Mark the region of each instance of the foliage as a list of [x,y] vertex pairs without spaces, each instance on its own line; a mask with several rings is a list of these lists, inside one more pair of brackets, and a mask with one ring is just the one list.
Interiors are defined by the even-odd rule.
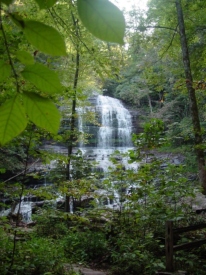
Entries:
[[94,232],[91,230],[87,230],[87,229],[82,232],[74,231],[74,233],[71,229],[70,231],[66,236],[64,239],[64,246],[66,255],[67,255],[71,262],[88,263],[105,261],[108,256],[108,247],[106,237],[104,233],[102,232]]
[[105,233],[100,230],[96,231],[95,226],[90,226],[89,221],[85,218],[80,218],[73,216],[65,216],[60,213],[50,210],[46,210],[48,211],[43,211],[40,215],[36,215],[36,219],[38,223],[36,232],[36,236],[43,238],[47,237],[53,240],[58,240],[58,242],[64,249],[65,256],[70,263],[88,263],[94,261],[100,261],[107,256],[107,242],[106,238]]
[[[26,114],[38,125],[54,133],[56,133],[59,127],[60,118],[59,113],[55,106],[54,107],[48,98],[50,90],[54,93],[61,91],[61,85],[59,80],[55,73],[42,65],[37,63],[36,64],[28,65],[24,68],[25,58],[21,52],[17,51],[17,58],[24,63],[19,65],[11,53],[13,49],[9,47],[11,37],[11,33],[17,31],[16,27],[21,28],[29,42],[42,51],[52,55],[66,54],[65,44],[60,35],[56,30],[37,21],[25,20],[15,14],[9,14],[16,25],[12,24],[12,32],[8,27],[8,19],[1,13],[1,27],[4,49],[7,55],[3,58],[9,61],[10,65],[10,73],[6,66],[1,66],[4,73],[4,78],[8,78],[12,71],[12,77],[15,84],[12,88],[13,93],[9,93],[7,89],[6,82],[4,82],[2,88],[6,90],[9,95],[9,99],[5,100],[1,107],[1,131],[0,140],[1,144],[5,144],[23,131],[27,125],[27,118]],[[44,96],[26,92],[25,87],[29,87],[29,81],[32,84],[36,84],[39,91],[44,93]],[[57,121],[55,127],[51,127],[52,123],[48,123],[52,118]],[[50,118],[45,109],[47,105],[50,110]],[[23,76],[24,80],[24,86],[20,85]],[[22,94],[26,100],[25,99],[22,106]],[[5,8],[4,13],[7,14],[8,12]],[[45,118],[47,121],[42,124]],[[53,106],[52,115],[51,114],[51,109]],[[27,51],[25,56],[28,56]]]
[[133,142],[135,146],[135,151],[131,150],[130,153],[130,158],[133,159],[137,160],[138,158],[142,159],[143,155],[147,154],[147,151],[156,148],[158,148],[164,145],[167,141],[165,137],[164,136],[164,122],[158,119],[151,119],[151,120],[144,124],[143,129],[144,127],[144,132],[137,135],[133,133]]
[[[38,62],[34,62],[33,58],[28,51],[22,50],[24,48],[25,38],[31,45],[30,49],[35,49],[34,54],[34,58],[39,51],[51,57],[62,56],[67,56],[67,51],[66,44],[62,34],[53,27],[38,20],[33,20],[30,16],[30,10],[23,5],[24,10],[11,1],[2,1],[9,7],[3,6],[1,10],[1,16],[0,20],[2,37],[2,50],[6,53],[0,63],[2,89],[9,95],[9,99],[5,98],[0,106],[1,112],[0,120],[1,124],[0,135],[0,144],[4,145],[22,132],[26,127],[28,122],[27,117],[37,125],[54,134],[58,132],[60,121],[60,115],[58,109],[49,98],[49,95],[60,94],[63,88],[59,78],[54,71],[43,65]],[[78,0],[77,4],[79,15],[86,27],[97,36],[104,40],[123,44],[123,40],[125,25],[123,14],[116,6],[109,2],[102,3],[102,1],[84,1]],[[36,0],[40,9],[52,8],[56,1],[50,1],[43,4]],[[17,48],[11,46],[14,32],[19,35],[19,42]],[[12,79],[12,93],[9,92],[7,82],[11,85],[10,75]],[[18,11],[11,13],[9,9],[10,6]],[[20,37],[23,31],[24,37]],[[70,2],[69,6],[73,6]]]
[[[37,272],[43,274],[41,270],[55,274],[61,274],[61,262],[93,264],[110,264],[113,274],[153,274],[158,270],[165,269],[164,248],[164,225],[166,220],[171,219],[175,221],[176,226],[186,226],[194,222],[194,216],[191,212],[191,208],[196,191],[195,185],[184,177],[184,167],[171,164],[164,159],[160,160],[151,155],[145,161],[141,163],[138,170],[124,167],[120,160],[120,153],[116,152],[112,158],[113,164],[107,178],[103,180],[102,186],[109,191],[110,197],[118,206],[116,212],[103,207],[98,211],[90,209],[88,212],[80,209],[76,214],[65,214],[52,210],[42,210],[40,215],[34,217],[37,221],[37,227],[34,236],[23,245],[17,246],[14,263],[12,268],[20,274],[27,272]],[[199,268],[201,273],[201,268],[198,263],[204,264],[199,249],[196,254],[185,255],[184,253],[176,256],[177,265],[183,269],[192,270]],[[5,269],[9,264],[5,258],[12,248],[11,240],[2,231],[2,240],[8,243],[2,246],[7,248],[2,253]],[[76,196],[81,193],[86,194],[87,190],[84,184],[75,186],[78,182],[71,182],[73,190],[68,190]],[[162,125],[159,121],[154,129],[154,133],[161,133]],[[159,144],[158,139],[152,135],[151,139],[153,146]],[[21,259],[26,259],[20,270],[19,263]],[[60,265],[54,269],[54,265],[57,261]],[[147,138],[145,146],[151,145]],[[150,128],[146,123],[145,131]],[[119,194],[118,199],[114,194]],[[138,154],[136,159],[139,163]],[[81,180],[85,181],[84,175]],[[39,257],[34,258],[36,253]],[[33,261],[31,266],[30,259]]]
[[[172,219],[176,221],[176,225],[181,226],[187,225],[191,215],[191,206],[194,194],[194,186],[189,184],[186,179],[182,174],[183,169],[170,164],[165,168],[160,165],[166,164],[154,159],[151,163],[142,164],[136,174],[129,170],[122,173],[121,181],[117,179],[115,171],[110,175],[113,175],[112,181],[116,180],[115,185],[118,189],[120,185],[127,190],[126,195],[122,196],[123,202],[119,216],[115,214],[109,237],[109,242],[111,245],[111,262],[117,274],[152,274],[157,270],[163,270],[165,262],[163,249],[164,245],[164,224],[166,220]],[[184,190],[187,181],[187,191]]]
[[188,144],[193,144],[194,142],[194,135],[192,130],[191,119],[188,117],[186,117],[182,119],[181,122],[177,122],[171,123],[168,127],[167,133],[170,138],[171,142],[174,147]]
[[41,211],[36,215],[34,215],[34,219],[37,221],[38,225],[36,230],[37,236],[44,238],[50,238],[55,240],[59,240],[64,237],[68,233],[68,229],[66,223],[66,222],[62,216],[61,218],[61,214],[56,211],[56,212],[52,209],[45,209]]
[[123,44],[123,40],[125,29],[125,23],[124,18],[122,13],[115,5],[108,1],[103,2],[100,0],[92,1],[94,0],[77,0],[77,4],[79,15],[82,21],[89,31],[97,37],[103,40]]
[[74,180],[79,179],[86,178],[90,178],[92,181],[92,176],[96,177],[94,173],[92,173],[92,169],[94,165],[94,164],[87,160],[83,154],[81,150],[78,150],[72,157],[72,169],[71,174],[72,172],[72,177]]
[[2,275],[11,274],[45,274],[65,274],[63,267],[64,255],[62,247],[58,244],[58,250],[56,242],[50,239],[46,238],[37,238],[30,234],[29,239],[27,233],[21,234],[22,238],[27,238],[26,242],[24,241],[20,241],[16,243],[15,259],[11,269],[10,259],[11,260],[13,246],[12,239],[2,230],[0,235],[1,249],[1,254],[0,259],[2,263],[0,269]]

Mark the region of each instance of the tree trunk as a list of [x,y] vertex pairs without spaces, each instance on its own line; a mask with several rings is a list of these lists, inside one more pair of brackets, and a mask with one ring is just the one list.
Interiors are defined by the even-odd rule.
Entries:
[[68,155],[67,172],[67,178],[69,181],[71,177],[70,173],[71,167],[71,159],[72,151],[74,146],[74,142],[76,138],[75,132],[76,114],[76,92],[78,80],[79,73],[79,69],[80,57],[78,50],[76,53],[76,67],[75,72],[74,83],[73,87],[74,91],[72,103],[72,110],[70,126],[71,136],[70,134],[70,139],[68,142]]
[[150,111],[151,116],[153,114],[153,110],[151,100],[149,93],[148,91],[147,97],[150,110]]
[[[74,142],[76,138],[75,132],[76,112],[76,92],[78,83],[79,73],[80,60],[79,45],[79,40],[76,45],[76,53],[75,70],[74,81],[73,85],[73,89],[74,93],[73,94],[72,105],[72,109],[70,125],[70,129],[71,133],[70,138],[68,142],[68,153],[67,172],[67,180],[70,181],[71,179],[71,158],[74,145]],[[71,197],[67,195],[66,197],[65,204],[65,212],[69,212],[70,210],[70,200],[74,201],[73,200],[73,197]],[[78,20],[76,20],[72,13],[73,22],[76,29],[76,35],[78,38]]]
[[193,126],[193,128],[195,139],[195,148],[198,165],[199,173],[199,178],[205,194],[206,192],[206,176],[205,163],[204,152],[202,148],[201,147],[202,143],[202,139],[201,128],[199,118],[199,114],[196,97],[195,90],[193,87],[193,80],[191,71],[190,58],[188,48],[187,40],[185,30],[185,26],[182,7],[181,2],[181,0],[176,0],[175,2],[176,6],[177,16],[179,27],[180,38],[184,68],[186,80],[186,86],[188,91],[190,102],[190,108]]

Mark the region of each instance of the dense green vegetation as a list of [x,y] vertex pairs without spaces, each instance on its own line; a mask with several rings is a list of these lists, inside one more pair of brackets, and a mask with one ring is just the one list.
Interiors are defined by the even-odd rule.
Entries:
[[[174,220],[176,227],[187,226],[199,222],[204,222],[204,215],[196,215],[193,206],[196,196],[206,192],[205,145],[205,92],[206,88],[205,73],[205,8],[203,1],[195,0],[176,0],[172,1],[154,0],[148,1],[148,10],[144,12],[134,9],[124,14],[127,19],[126,29],[123,13],[107,0],[51,0],[45,1],[35,0],[1,0],[0,5],[0,146],[0,209],[14,208],[24,195],[29,194],[45,200],[44,206],[35,208],[32,220],[37,223],[31,229],[21,222],[20,208],[12,215],[0,218],[0,274],[35,275],[78,274],[65,266],[75,264],[107,269],[112,274],[152,274],[165,269],[165,256],[164,252],[165,224],[166,220]],[[131,108],[138,111],[142,132],[133,136],[134,150],[127,152],[128,163],[140,164],[138,170],[125,169],[120,152],[115,152],[111,159],[113,166],[109,169],[107,177],[103,179],[101,175],[93,170],[94,163],[85,160],[81,152],[72,150],[79,141],[88,143],[88,136],[78,132],[76,127],[78,118],[77,108],[90,105],[88,99],[94,91],[121,99]],[[205,274],[206,263],[204,255],[206,246],[204,245],[199,248],[176,252],[175,260],[176,270],[186,270],[189,274],[198,275]],[[105,190],[108,199],[115,201],[115,191],[120,194],[120,206],[115,210],[104,207],[105,196],[94,192],[100,188]],[[67,155],[48,152],[41,148],[45,142],[67,145]],[[178,244],[205,236],[205,230],[201,232],[179,235],[177,240]],[[91,124],[98,124],[95,115],[88,109],[84,116],[84,120]],[[54,199],[60,196],[67,197],[64,209],[54,207]],[[53,182],[52,186],[33,189],[28,187],[40,181]],[[184,160],[183,165],[171,163],[171,155],[180,155]],[[78,201],[72,214],[68,212],[70,199]],[[52,160],[56,160],[57,166],[50,171],[44,170]],[[37,171],[32,168],[37,163],[43,164],[44,168]],[[81,204],[83,196],[89,198],[86,205]]]

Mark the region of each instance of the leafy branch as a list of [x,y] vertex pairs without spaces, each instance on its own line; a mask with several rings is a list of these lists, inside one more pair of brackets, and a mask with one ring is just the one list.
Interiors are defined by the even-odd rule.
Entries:
[[[3,82],[9,77],[12,69],[16,84],[16,90],[18,94],[6,100],[0,107],[0,144],[3,145],[11,140],[22,132],[26,128],[28,121],[27,117],[38,126],[43,128],[47,131],[56,134],[59,128],[60,122],[60,115],[58,110],[54,103],[49,99],[49,95],[60,94],[63,88],[58,77],[55,72],[49,69],[42,64],[34,63],[32,58],[28,52],[17,51],[16,56],[24,68],[18,76],[14,66],[14,61],[12,60],[10,47],[3,25],[2,10],[1,8],[0,21],[0,27],[4,42],[10,65],[6,64],[0,60],[0,81]],[[114,5],[110,1],[103,2],[99,0],[94,1],[88,0],[77,0],[77,9],[81,20],[87,29],[94,35],[103,40],[123,44],[123,39],[125,28],[125,22],[122,12]],[[25,19],[17,13],[10,13],[5,10],[5,16],[10,17],[17,28],[20,28],[28,42],[39,51],[52,56],[67,56],[66,45],[61,33],[54,28],[39,21],[27,19],[27,15],[24,14]],[[25,82],[37,88],[35,93],[27,91],[20,91],[19,80],[20,76],[24,78]],[[40,9],[50,9],[56,4],[56,0],[45,1],[35,0]],[[75,82],[78,77],[79,71],[78,64],[79,54],[78,52],[76,63],[76,75],[74,81],[74,90],[76,86]],[[2,0],[1,2],[11,10],[9,6],[14,4],[12,0]],[[58,17],[58,21],[62,26],[65,22]],[[75,43],[79,53],[79,42]],[[79,31],[76,35],[78,40],[80,38]]]
[[2,19],[2,11],[1,2],[0,5],[0,29],[2,33],[4,41],[4,43],[7,54],[9,61],[9,63],[12,69],[13,73],[16,83],[16,90],[19,94],[20,90],[20,89],[18,81],[18,76],[14,67],[14,65],[10,54],[9,47],[7,40],[7,39],[4,29]]

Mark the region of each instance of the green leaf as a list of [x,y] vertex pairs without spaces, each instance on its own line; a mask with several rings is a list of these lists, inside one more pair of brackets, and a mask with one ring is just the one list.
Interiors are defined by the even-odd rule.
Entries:
[[39,89],[43,92],[50,94],[59,93],[62,91],[62,87],[58,77],[56,73],[53,71],[52,71],[43,65],[38,63],[35,64],[26,66],[24,70],[22,72],[23,77],[27,80],[31,82],[33,84]]
[[23,64],[28,65],[30,65],[34,63],[34,59],[32,55],[25,51],[19,51],[21,50],[17,51],[16,56],[19,61]]
[[11,4],[15,1],[13,0],[1,0],[0,2],[1,2],[9,6]]
[[29,42],[39,50],[48,54],[56,56],[61,55],[66,55],[66,48],[64,40],[57,30],[54,29],[54,28],[39,22],[30,20],[25,20],[24,23],[23,30],[26,37]]
[[6,169],[4,168],[0,168],[0,174],[2,174],[6,172]]
[[18,98],[19,97],[15,97],[13,98],[8,100],[0,106],[0,144],[3,145],[11,140],[22,132],[25,128],[27,124],[27,121],[25,111]]
[[31,121],[35,123],[36,125],[45,129],[50,132],[56,134],[59,128],[60,124],[60,114],[53,102],[52,102],[48,99],[42,97],[37,94],[33,93],[24,93],[23,95],[23,99],[26,110],[27,113]]
[[107,0],[77,0],[77,4],[79,16],[81,20],[84,25],[92,34],[101,39],[109,42],[113,42],[121,44],[124,44],[123,40],[125,29],[125,22],[123,14],[116,6]]
[[9,15],[13,22],[14,23],[20,28],[23,30],[24,26],[24,22],[22,17],[16,12],[12,13],[9,13]]
[[10,76],[11,70],[11,66],[8,64],[4,62],[6,61],[0,60],[0,82],[3,82],[6,78]]
[[45,1],[39,0],[35,0],[39,6],[40,9],[47,9],[52,7],[57,1],[58,0],[43,0]]

